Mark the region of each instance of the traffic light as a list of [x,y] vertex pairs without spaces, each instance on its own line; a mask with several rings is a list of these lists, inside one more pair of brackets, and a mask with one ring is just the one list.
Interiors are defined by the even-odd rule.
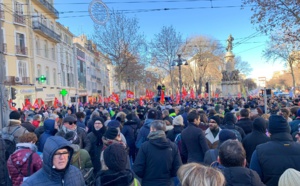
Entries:
[[11,99],[14,100],[16,99],[17,90],[15,88],[11,87]]
[[46,81],[46,77],[43,75],[41,75],[38,79],[38,80],[40,83],[44,83]]
[[210,83],[206,82],[205,87],[205,92],[208,93],[209,93],[209,84]]

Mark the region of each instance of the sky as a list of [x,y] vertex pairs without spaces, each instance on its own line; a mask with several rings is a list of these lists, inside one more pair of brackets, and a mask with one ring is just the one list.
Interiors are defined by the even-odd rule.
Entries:
[[[102,0],[110,10],[115,10],[124,11],[126,16],[131,17],[136,17],[139,21],[140,30],[149,42],[155,34],[159,33],[162,27],[171,25],[185,38],[197,35],[204,35],[220,41],[226,47],[226,40],[231,33],[234,38],[233,45],[233,52],[236,56],[240,56],[243,61],[247,61],[251,66],[253,70],[248,77],[252,78],[265,77],[269,80],[272,76],[273,72],[284,69],[283,65],[278,62],[276,63],[268,62],[262,57],[262,52],[266,46],[267,36],[259,33],[251,23],[250,19],[252,14],[250,6],[241,10],[242,0]],[[94,23],[90,17],[88,11],[88,7],[91,0],[56,0],[54,3],[55,8],[60,12],[60,18],[58,21],[69,28],[75,35],[79,35],[83,33],[89,36],[93,35],[93,27]]]

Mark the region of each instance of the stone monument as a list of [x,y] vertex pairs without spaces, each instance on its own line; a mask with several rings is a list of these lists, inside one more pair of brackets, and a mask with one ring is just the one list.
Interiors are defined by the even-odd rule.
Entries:
[[234,66],[235,66],[234,58],[235,56],[232,52],[233,47],[232,43],[234,39],[230,34],[227,40],[227,45],[226,49],[227,51],[225,57],[225,63],[226,63],[224,72],[223,70],[222,73],[222,84],[221,82],[222,90],[222,96],[225,97],[234,97],[238,96],[239,93],[241,93],[241,85],[239,79],[239,70],[236,70]]

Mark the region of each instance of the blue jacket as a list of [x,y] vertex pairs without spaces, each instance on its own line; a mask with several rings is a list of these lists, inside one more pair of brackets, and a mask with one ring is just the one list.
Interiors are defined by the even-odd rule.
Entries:
[[55,127],[55,120],[48,119],[44,121],[44,133],[40,136],[38,146],[38,150],[39,152],[43,152],[44,146],[46,142],[46,141],[49,137],[54,136],[56,132]]
[[134,148],[135,142],[135,131],[136,133],[138,123],[136,121],[132,120],[125,122],[121,132],[124,136],[126,140],[128,146],[131,147],[133,146]]
[[142,143],[143,143],[148,140],[147,139],[147,138],[150,132],[150,127],[151,123],[155,120],[151,119],[146,119],[144,124],[141,128],[138,134],[137,139],[135,144],[138,149],[141,147]]
[[[37,172],[31,176],[23,182],[22,186],[63,186],[84,186],[85,184],[83,176],[80,170],[73,166],[69,164],[72,158],[73,152],[70,142],[61,137],[57,136],[47,138],[49,139],[46,142],[43,154],[43,167]],[[70,151],[69,159],[68,163],[64,171],[58,171],[55,169],[53,169],[53,157],[56,151],[62,148],[66,148]]]

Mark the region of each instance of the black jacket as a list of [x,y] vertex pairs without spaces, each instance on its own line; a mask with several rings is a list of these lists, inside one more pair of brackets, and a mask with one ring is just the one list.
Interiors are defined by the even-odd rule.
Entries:
[[299,159],[300,155],[300,144],[293,141],[292,136],[288,133],[276,133],[271,135],[271,141],[257,146],[256,150],[258,159],[263,175],[262,181],[269,186],[277,185],[280,177],[287,168],[293,168],[300,171],[300,163]]
[[254,120],[253,127],[253,132],[249,134],[244,138],[242,142],[246,153],[247,162],[250,163],[251,158],[254,151],[258,145],[268,142],[270,139],[266,134],[266,121],[262,118],[258,118]]
[[222,170],[225,178],[226,180],[226,186],[265,186],[261,181],[259,175],[254,171],[250,169],[243,167],[227,167]]
[[174,128],[171,130],[167,132],[167,138],[171,140],[173,143],[177,135],[181,133],[183,129],[183,126],[174,125]]
[[137,130],[138,123],[134,120],[130,120],[130,121],[125,122],[121,132],[124,136],[126,140],[127,145],[130,147],[135,146],[135,142],[136,138]]
[[29,122],[25,122],[20,125],[22,126],[28,130],[30,132],[34,132],[36,128]]
[[167,138],[160,138],[156,139],[151,139],[143,143],[138,153],[135,161],[133,166],[133,170],[136,175],[142,178],[142,186],[167,186],[171,185],[170,179],[176,176],[177,171],[181,165],[181,161],[177,146]]
[[118,172],[110,170],[105,170],[107,171],[101,171],[96,177],[96,181],[95,186],[99,186],[103,185],[108,186],[129,186],[133,184],[134,180],[134,175],[132,171],[131,170],[127,170],[119,171]]
[[7,163],[6,156],[5,142],[1,137],[0,139],[0,186],[10,186],[11,184],[11,182],[8,175]]
[[182,145],[182,153],[185,158],[187,158],[188,163],[192,162],[196,162],[199,163],[203,162],[205,153],[209,148],[207,144],[205,136],[202,130],[192,123],[189,123],[188,127],[182,131],[181,135]]
[[236,124],[236,126],[240,127],[241,128],[242,128],[246,135],[252,132],[252,125],[253,121],[249,118],[243,118],[239,120]]

